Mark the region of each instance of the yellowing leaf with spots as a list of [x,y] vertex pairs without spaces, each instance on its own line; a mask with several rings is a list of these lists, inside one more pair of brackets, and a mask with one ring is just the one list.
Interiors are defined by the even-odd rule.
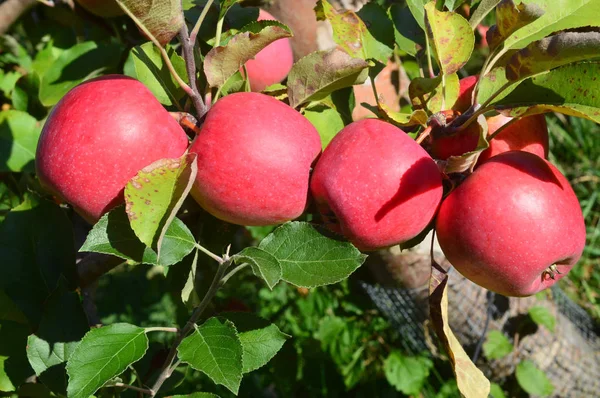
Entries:
[[178,211],[191,188],[197,172],[196,154],[186,154],[180,158],[159,160],[139,171],[137,175],[130,180],[125,189],[126,211],[132,228],[138,238],[147,246],[157,250],[159,259],[161,242],[168,227]]
[[469,59],[474,48],[474,34],[467,20],[457,13],[451,12],[444,12],[438,11],[435,7],[435,0],[425,5],[425,21],[427,37],[443,74],[448,75],[457,72]]

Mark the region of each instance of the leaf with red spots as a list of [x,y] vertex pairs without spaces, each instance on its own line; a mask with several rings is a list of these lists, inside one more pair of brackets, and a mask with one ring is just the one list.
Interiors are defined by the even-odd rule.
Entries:
[[519,29],[531,23],[544,14],[544,10],[534,3],[530,4],[521,3],[516,5],[513,0],[501,0],[496,8],[496,24],[491,27],[487,35],[487,39],[491,50],[494,49],[514,32]]
[[415,78],[410,83],[408,92],[414,109],[422,109],[432,114],[452,107],[458,98],[459,92],[459,80],[457,74],[452,74],[445,76],[439,76],[435,78]]
[[295,63],[288,76],[288,94],[290,105],[294,108],[307,102],[322,100],[335,91],[343,88],[350,87],[355,84],[360,84],[365,81],[368,75],[368,63],[360,58],[353,58],[344,51],[337,49],[314,52],[302,58]]
[[145,0],[117,0],[122,9],[126,9],[128,14],[133,14],[132,18],[136,23],[145,27],[158,41],[163,46],[169,42],[179,31],[184,24],[181,1],[179,0],[166,0],[161,1]]
[[442,74],[449,75],[458,71],[469,59],[474,48],[475,38],[472,30],[467,20],[457,13],[451,12],[444,12],[438,11],[435,7],[435,0],[425,5],[425,17],[426,33],[440,67]]
[[220,87],[248,61],[261,51],[261,50],[274,41],[292,36],[290,29],[286,26],[276,21],[258,21],[245,26],[240,33],[238,33],[231,37],[225,46],[221,46],[215,47],[209,51],[204,60],[204,70],[208,82],[211,87]]
[[494,103],[496,109],[509,116],[520,117],[549,112],[557,112],[573,116],[586,118],[600,124],[600,62],[591,62],[566,65],[538,75],[524,81],[520,84],[509,94]]
[[600,32],[596,31],[589,31],[585,32],[562,32],[532,43],[523,49],[512,55],[506,66],[506,76],[509,81],[517,81],[549,70],[554,68],[575,62],[597,57],[600,52]]
[[434,329],[439,339],[446,350],[456,377],[458,387],[462,395],[467,398],[474,397],[488,397],[490,390],[490,382],[471,360],[451,330],[448,321],[448,297],[447,293],[448,273],[439,264],[433,264],[429,287],[430,318]]
[[159,160],[139,171],[137,175],[131,179],[125,188],[126,211],[132,228],[138,238],[147,246],[154,249],[160,258],[162,240],[169,226],[190,190],[195,179],[197,171],[196,154],[186,154],[180,158]]

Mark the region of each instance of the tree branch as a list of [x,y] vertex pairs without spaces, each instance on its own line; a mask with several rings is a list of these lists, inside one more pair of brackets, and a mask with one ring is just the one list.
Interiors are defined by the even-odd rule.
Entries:
[[37,0],[7,0],[0,4],[0,35],[6,33],[10,27],[19,17],[36,4]]
[[197,113],[197,119],[201,120],[208,111],[208,109],[201,96],[197,87],[196,78],[196,67],[194,53],[194,44],[190,39],[186,23],[181,28],[179,35],[183,50],[183,57],[185,61],[186,67],[191,89],[193,93],[190,97]]

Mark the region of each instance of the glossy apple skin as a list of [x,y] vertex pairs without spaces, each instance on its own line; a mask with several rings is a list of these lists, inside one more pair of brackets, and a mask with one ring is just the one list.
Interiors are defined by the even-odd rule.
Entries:
[[315,168],[311,182],[311,192],[326,223],[331,229],[346,236],[359,249],[366,251],[387,247],[407,241],[422,232],[432,219],[439,205],[442,195],[441,175],[434,161],[418,144],[399,128],[377,119],[365,119],[350,124],[338,133],[324,151]]
[[[544,115],[540,114],[521,118],[503,130],[489,142],[489,148],[482,152],[477,163],[481,164],[495,155],[512,150],[520,150],[533,153],[543,158],[547,157],[549,145],[548,129]],[[431,151],[434,158],[444,160],[452,156],[458,156],[476,149],[479,138],[479,129],[469,127],[456,135],[437,138],[432,144]],[[487,119],[489,136],[495,132],[512,118],[498,115]]]
[[124,15],[124,12],[114,0],[76,0],[81,6],[91,13],[98,16],[106,18],[114,17]]
[[[543,158],[547,158],[549,146],[549,141],[548,130],[546,120],[544,114],[539,114],[522,118],[505,128],[489,142],[489,148],[482,152],[479,158],[479,165],[490,158],[501,153],[513,150],[519,150],[529,152],[537,155]],[[488,136],[491,135],[504,125],[513,119],[502,115],[497,115],[487,119],[488,127]]]
[[[268,45],[253,58],[245,63],[252,92],[260,92],[269,86],[280,82],[286,78],[291,69],[294,62],[292,48],[289,39],[286,38],[275,41]],[[260,8],[258,20],[276,20],[273,16]]]
[[128,181],[141,169],[159,159],[181,157],[188,145],[187,136],[182,129],[142,83],[129,77],[118,75],[108,75],[82,83],[67,93],[52,110],[43,128],[36,152],[36,169],[40,182],[51,192],[72,205],[81,216],[91,223],[95,222],[106,212],[123,201],[123,190]]
[[472,104],[472,97],[473,91],[478,80],[478,76],[469,76],[464,78],[460,79],[459,84],[459,95],[457,100],[452,108],[454,110],[459,111],[462,113],[469,109]]
[[[495,156],[482,165],[443,201],[436,220],[437,236],[441,247],[448,260],[463,275],[480,286],[506,296],[529,296],[549,287],[564,276],[579,259],[584,248],[586,232],[582,212],[576,196],[565,177],[550,163],[534,154],[521,151],[511,151]],[[553,264],[557,264],[557,268],[561,273],[551,279],[544,271]]]
[[321,151],[321,141],[318,132],[304,116],[289,106],[269,96],[258,93],[235,93],[220,99],[208,113],[200,133],[193,142],[190,151],[198,154],[198,174],[191,194],[202,207],[217,218],[231,223],[243,225],[274,225],[294,219],[302,214],[307,204],[309,177],[311,166]]

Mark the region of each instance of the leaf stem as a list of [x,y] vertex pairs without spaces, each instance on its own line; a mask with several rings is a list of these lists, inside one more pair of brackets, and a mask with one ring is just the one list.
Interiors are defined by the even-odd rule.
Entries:
[[146,388],[142,388],[122,383],[119,382],[108,385],[105,386],[107,387],[111,387],[124,388],[140,392],[144,394],[150,395],[153,396],[153,395],[151,390]]
[[194,41],[192,41],[188,34],[187,26],[184,24],[180,30],[179,35],[183,50],[183,57],[185,61],[187,73],[191,88],[190,89],[192,94],[188,93],[196,110],[197,114],[196,116],[198,120],[201,120],[208,111],[208,109],[197,87],[196,78],[196,67],[194,53]]
[[173,344],[161,371],[150,391],[150,396],[155,396],[164,382],[168,379],[175,368],[172,364],[177,354],[177,348],[180,344],[195,327],[197,322],[216,294],[219,289],[223,286],[222,279],[233,260],[226,255],[220,259],[219,266],[208,290],[200,303],[193,313],[183,329],[178,335]]
[[233,276],[238,272],[247,267],[251,264],[247,263],[242,263],[242,264],[238,266],[233,269],[227,274],[223,277],[221,281],[221,285],[223,285]]
[[217,24],[215,40],[215,46],[213,47],[217,47],[221,45],[220,44],[221,37],[224,21],[224,17],[222,17],[218,22]]
[[220,264],[221,264],[224,262],[225,262],[223,258],[219,256],[200,245],[201,244],[196,243],[195,246],[196,248],[204,253],[216,261]]
[[197,35],[201,26],[214,0],[208,0],[208,1],[204,7],[189,36],[189,40],[192,47],[194,46],[196,41]]
[[172,327],[148,327],[144,329],[146,333],[158,331],[162,331],[167,332],[176,333],[180,330],[178,328]]

